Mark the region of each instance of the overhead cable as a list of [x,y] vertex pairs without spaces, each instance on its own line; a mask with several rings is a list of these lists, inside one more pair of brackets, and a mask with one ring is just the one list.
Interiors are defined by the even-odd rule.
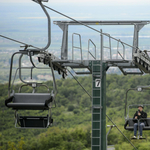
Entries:
[[3,35],[0,35],[0,37],[2,37],[9,40],[14,41],[14,42],[22,44],[26,46],[31,47],[38,49],[40,49],[40,48],[33,46],[23,42],[10,38]]

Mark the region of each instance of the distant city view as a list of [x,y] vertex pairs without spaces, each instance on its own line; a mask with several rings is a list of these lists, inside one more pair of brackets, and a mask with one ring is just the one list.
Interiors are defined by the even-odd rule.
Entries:
[[[38,5],[33,2],[22,5],[21,3],[16,3],[9,5],[1,2],[0,9],[0,34],[37,47],[44,47],[47,42],[47,22],[46,18],[41,9]],[[51,6],[74,18],[78,20],[149,20],[150,12],[148,6],[145,6],[141,14],[138,10],[141,6],[136,6],[132,11],[131,6],[119,6],[113,11],[111,11],[114,8],[110,6],[104,8],[102,7],[98,11],[98,6],[94,6],[95,9],[91,8],[92,12],[88,10],[88,6],[82,9],[82,6],[78,6],[80,12],[76,11],[77,6],[76,5],[66,9],[65,10],[66,6],[62,7],[59,5],[51,3]],[[100,34],[85,27],[81,26],[70,26],[68,34],[68,59],[72,59],[72,33],[79,33],[81,36],[82,45],[83,59],[88,59],[88,40],[90,39],[96,44],[97,58],[100,58]],[[12,53],[13,53],[22,49],[19,44],[0,37],[0,82],[2,83],[8,81],[10,60]],[[104,33],[109,33],[110,35],[118,39],[131,45],[133,44],[133,40],[134,26],[104,26],[96,25],[92,27],[98,30],[102,29]],[[51,30],[52,40],[50,48],[48,50],[60,59],[61,54],[62,30],[58,26],[53,24],[53,21],[58,20],[69,20],[51,11],[49,11],[51,18]],[[139,34],[139,48],[142,50],[150,50],[150,25],[147,25],[143,28],[142,28]],[[112,58],[122,57],[117,54],[117,42],[112,41]],[[125,55],[125,59],[132,59],[132,49],[126,46]],[[35,75],[36,78],[44,80],[48,79],[49,75],[46,71],[44,76],[38,72]],[[74,58],[78,60],[81,56],[81,55],[78,49],[74,49]],[[110,52],[108,49],[104,49],[104,59],[106,60],[110,58]],[[118,68],[113,68],[108,71],[108,73],[112,73],[121,74]],[[123,49],[121,45],[119,45],[118,50],[121,55],[123,54]],[[104,40],[104,45],[109,46],[108,38],[106,37]],[[74,42],[76,46],[79,46],[79,39],[76,37]],[[95,53],[92,44],[90,48],[91,53]],[[25,61],[23,65],[27,66],[29,62]],[[91,60],[92,58],[90,55],[89,57]],[[96,11],[97,8],[99,15]],[[110,11],[107,10],[110,8]]]

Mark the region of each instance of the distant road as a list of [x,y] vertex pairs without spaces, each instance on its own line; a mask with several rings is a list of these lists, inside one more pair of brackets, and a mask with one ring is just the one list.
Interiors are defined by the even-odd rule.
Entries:
[[115,150],[114,146],[109,146],[108,145],[107,150]]

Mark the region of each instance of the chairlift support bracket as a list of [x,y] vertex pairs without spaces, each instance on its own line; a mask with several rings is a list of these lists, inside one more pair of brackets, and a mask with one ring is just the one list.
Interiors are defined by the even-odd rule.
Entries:
[[[134,20],[132,21],[101,21],[98,20],[94,21],[79,21],[82,23],[86,25],[130,25],[134,26],[134,32],[133,43],[133,47],[139,48],[138,47],[139,31],[146,25],[150,23],[150,21],[149,20],[141,21]],[[64,60],[64,59],[67,60],[68,58],[68,27],[71,25],[81,25],[80,23],[73,21],[54,21],[53,23],[59,26],[63,31],[62,43],[61,52],[61,59]],[[133,53],[135,53],[135,51],[133,48]]]
[[[79,21],[82,23],[86,25],[130,25],[134,26],[133,42],[133,46],[134,48],[132,48],[132,60],[128,60],[122,59],[120,61],[117,59],[112,59],[104,61],[107,63],[109,67],[115,67],[113,66],[119,67],[119,68],[124,75],[131,74],[141,75],[144,73],[150,73],[150,60],[148,57],[148,55],[138,49],[138,44],[139,35],[139,31],[146,25],[150,23],[150,21],[149,20],[141,21],[135,21],[137,20],[129,21],[100,21],[96,20],[98,21]],[[69,62],[68,57],[68,29],[70,25],[82,25],[78,22],[72,21],[54,21],[53,23],[57,25],[62,29],[63,33],[61,51],[61,60],[59,61],[68,60]],[[64,63],[61,65],[66,66],[70,66],[72,69],[73,63],[68,62],[70,63]],[[137,59],[137,57],[143,60],[144,65],[140,65],[140,63],[136,61]],[[124,71],[128,68],[134,68],[138,70],[136,71]],[[128,62],[127,67],[123,64],[126,62]],[[84,63],[84,62],[80,63],[82,64],[81,67]],[[130,67],[129,65],[128,61],[129,63],[130,61]],[[87,72],[85,73],[86,75],[87,73]],[[79,74],[83,74],[81,73],[79,73]],[[108,33],[107,35],[109,36]],[[87,68],[86,66],[85,68]],[[78,75],[78,71],[77,73]],[[84,71],[83,73],[84,74]]]

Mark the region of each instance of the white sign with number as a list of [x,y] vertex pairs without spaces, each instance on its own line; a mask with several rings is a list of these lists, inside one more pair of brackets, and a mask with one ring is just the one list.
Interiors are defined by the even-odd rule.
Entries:
[[99,79],[95,79],[95,87],[101,87],[101,80]]

